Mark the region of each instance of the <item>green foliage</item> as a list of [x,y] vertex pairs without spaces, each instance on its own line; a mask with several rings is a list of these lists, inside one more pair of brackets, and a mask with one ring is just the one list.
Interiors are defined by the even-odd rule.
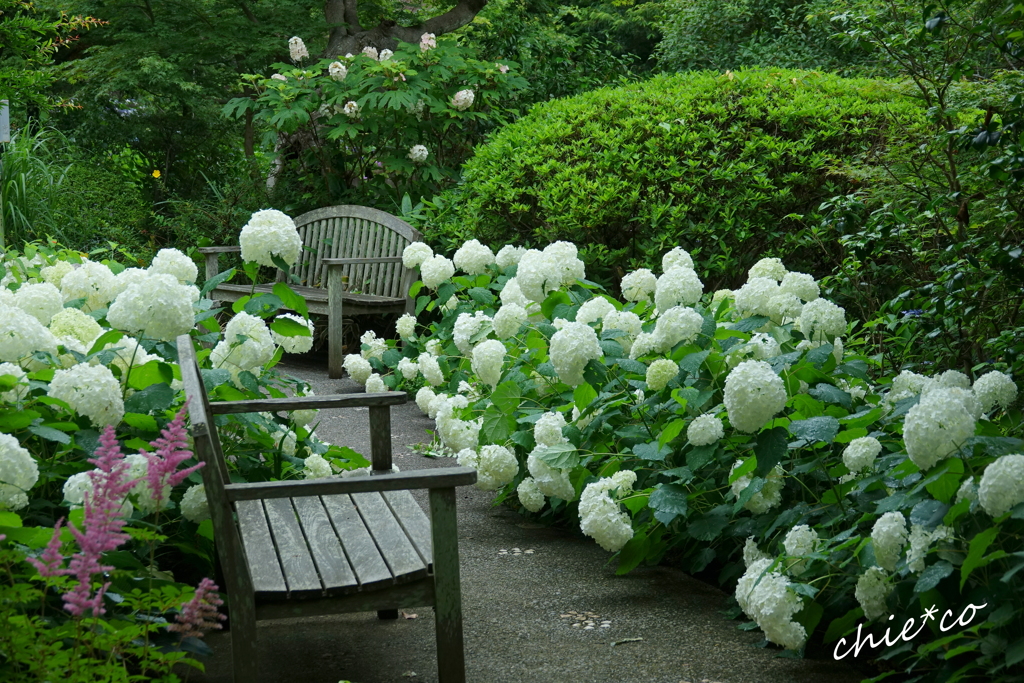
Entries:
[[887,74],[870,56],[869,52],[855,46],[845,46],[833,36],[835,29],[831,24],[828,10],[836,4],[831,0],[803,0],[796,2],[773,0],[676,0],[669,4],[670,10],[663,28],[664,38],[657,46],[656,55],[660,66],[665,70],[736,69],[758,66],[779,68],[820,69],[848,75]]
[[[256,101],[239,97],[226,104],[225,114],[241,117],[255,109],[257,119],[269,123],[271,143],[275,135],[287,136],[298,159],[298,173],[307,194],[322,204],[343,203],[397,206],[403,195],[433,195],[456,179],[459,167],[477,141],[511,114],[507,102],[511,95],[525,86],[525,81],[514,73],[515,63],[500,64],[475,60],[472,52],[442,39],[435,48],[424,51],[418,45],[401,43],[391,58],[379,61],[362,53],[336,62],[346,70],[344,78],[335,79],[327,72],[332,60],[326,59],[306,69],[277,64],[279,78],[245,77],[258,94]],[[457,93],[468,90],[474,99],[467,106],[455,107],[452,100]],[[413,159],[412,150],[415,145],[425,146],[426,159]]]
[[639,85],[598,91],[537,106],[529,115],[496,133],[464,167],[464,185],[446,203],[458,205],[442,225],[427,228],[431,240],[462,233],[495,243],[518,241],[537,244],[560,238],[586,245],[582,253],[595,279],[606,282],[624,273],[603,271],[606,266],[655,265],[652,255],[679,244],[693,252],[700,268],[716,286],[732,284],[757,259],[766,255],[783,256],[796,270],[819,272],[821,250],[808,239],[807,227],[816,225],[815,207],[839,188],[850,188],[861,182],[850,173],[851,163],[879,146],[906,139],[923,118],[917,106],[884,83],[793,71],[750,71],[727,75],[705,73],[658,77]]
[[132,182],[123,175],[109,169],[101,162],[80,161],[69,166],[53,204],[53,211],[61,230],[60,239],[70,247],[87,250],[112,240],[135,251],[150,246],[144,234],[150,222],[151,207],[144,197],[139,183]]
[[59,151],[66,142],[61,134],[51,129],[33,131],[27,128],[12,134],[11,142],[0,146],[0,247],[6,244],[15,244],[52,235],[63,239],[72,235],[63,228],[55,210],[68,169],[62,166]]

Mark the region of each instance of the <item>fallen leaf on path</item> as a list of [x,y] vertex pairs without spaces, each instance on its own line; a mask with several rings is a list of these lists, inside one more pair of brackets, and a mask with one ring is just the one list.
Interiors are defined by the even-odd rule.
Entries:
[[408,619],[414,619],[419,618],[417,614],[408,613],[403,611],[402,614],[403,618]]
[[643,641],[643,637],[637,637],[633,638],[628,638],[612,642],[611,645],[613,647],[620,644]]

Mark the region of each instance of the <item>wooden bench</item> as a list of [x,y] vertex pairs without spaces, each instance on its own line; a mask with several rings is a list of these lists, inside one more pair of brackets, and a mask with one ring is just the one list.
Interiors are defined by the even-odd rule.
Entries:
[[[402,314],[414,311],[414,301],[407,293],[416,276],[414,270],[403,267],[401,254],[409,243],[422,241],[422,234],[401,219],[380,210],[361,206],[344,205],[313,210],[294,219],[303,244],[303,259],[291,270],[301,283],[291,287],[306,299],[310,313],[328,315],[329,378],[341,378],[343,357],[343,316]],[[211,299],[232,302],[252,293],[249,285],[223,283],[209,293]],[[219,274],[218,254],[241,251],[237,245],[199,248],[206,258],[206,278],[210,279]],[[271,292],[272,284],[255,287],[256,292]],[[284,274],[278,271],[278,282],[283,281]]]
[[[187,396],[195,455],[207,465],[201,469],[213,525],[216,548],[226,582],[230,619],[234,682],[257,683],[259,668],[256,621],[376,610],[381,618],[397,618],[397,608],[434,606],[439,683],[465,683],[455,487],[475,483],[477,476],[474,469],[463,467],[392,473],[390,421],[390,406],[407,402],[404,392],[306,397],[210,403],[197,364],[192,338],[182,335],[177,341],[182,378]],[[373,476],[231,484],[214,421],[217,414],[357,407],[369,407]],[[409,491],[429,488],[429,521]]]

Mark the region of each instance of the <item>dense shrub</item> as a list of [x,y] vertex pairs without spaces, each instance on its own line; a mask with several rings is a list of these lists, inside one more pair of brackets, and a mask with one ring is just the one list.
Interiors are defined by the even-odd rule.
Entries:
[[110,240],[136,248],[146,246],[149,240],[144,232],[151,219],[151,210],[139,184],[98,163],[80,162],[69,165],[60,192],[56,195],[53,209],[65,242],[70,247],[86,249],[104,245]]
[[647,256],[681,244],[691,251],[712,283],[730,284],[763,253],[785,257],[795,268],[814,271],[821,251],[804,229],[816,223],[814,212],[822,200],[860,182],[849,169],[858,158],[886,149],[892,138],[906,139],[922,116],[914,103],[894,94],[887,84],[798,71],[751,71],[732,74],[697,73],[655,78],[640,85],[601,90],[537,106],[528,116],[498,132],[465,166],[460,209],[433,233],[434,237],[463,232],[487,241],[545,242],[561,238],[583,244],[586,263],[649,265]]

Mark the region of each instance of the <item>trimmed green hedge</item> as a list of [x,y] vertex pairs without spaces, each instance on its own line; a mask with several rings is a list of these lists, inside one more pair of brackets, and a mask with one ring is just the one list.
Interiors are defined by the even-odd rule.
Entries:
[[436,241],[469,234],[489,243],[522,242],[542,245],[559,238],[587,246],[582,253],[593,274],[603,280],[617,279],[627,267],[658,266],[655,256],[679,244],[694,253],[698,271],[709,275],[711,287],[741,283],[748,267],[765,255],[782,256],[793,269],[820,274],[825,261],[808,231],[819,222],[815,213],[823,200],[853,191],[861,178],[880,175],[863,169],[868,158],[887,149],[889,141],[904,142],[923,121],[924,110],[883,82],[799,71],[752,70],[728,74],[701,72],[660,76],[640,84],[600,90],[536,106],[528,115],[497,133],[464,167],[464,184],[448,202],[457,206],[446,222],[427,230]]

